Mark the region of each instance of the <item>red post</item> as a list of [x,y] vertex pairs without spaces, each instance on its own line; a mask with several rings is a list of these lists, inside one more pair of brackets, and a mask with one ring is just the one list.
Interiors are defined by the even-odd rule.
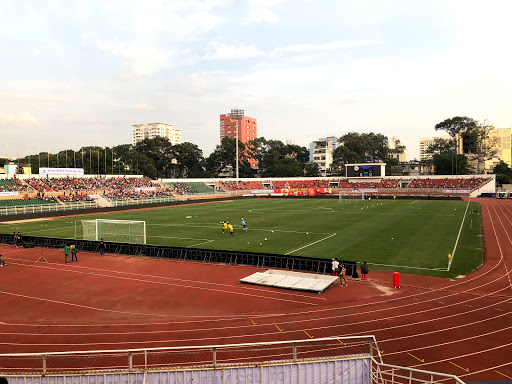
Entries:
[[400,276],[398,272],[394,272],[393,275],[393,287],[396,288],[400,288]]

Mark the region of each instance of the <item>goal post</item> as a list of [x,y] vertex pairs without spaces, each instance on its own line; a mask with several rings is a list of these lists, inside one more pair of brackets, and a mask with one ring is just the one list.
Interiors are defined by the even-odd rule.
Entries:
[[82,237],[84,240],[97,241],[102,240],[108,242],[134,243],[139,244],[146,244],[146,221],[124,220],[94,219],[96,220],[81,220],[82,228]]
[[353,190],[351,191],[347,191],[343,192],[341,191],[340,190],[338,199],[339,201],[347,199],[350,200],[365,200],[365,193],[366,192],[357,190],[358,191]]

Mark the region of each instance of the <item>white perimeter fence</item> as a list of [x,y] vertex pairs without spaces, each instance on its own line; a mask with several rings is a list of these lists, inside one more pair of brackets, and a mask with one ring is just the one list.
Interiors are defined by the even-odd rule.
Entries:
[[335,384],[415,384],[444,382],[450,384],[464,384],[461,380],[454,376],[382,364],[381,356],[374,336],[356,336],[339,338],[325,338],[289,341],[222,345],[104,351],[54,352],[35,354],[0,354],[0,375],[8,379],[9,384],[227,384],[300,384],[304,383]]

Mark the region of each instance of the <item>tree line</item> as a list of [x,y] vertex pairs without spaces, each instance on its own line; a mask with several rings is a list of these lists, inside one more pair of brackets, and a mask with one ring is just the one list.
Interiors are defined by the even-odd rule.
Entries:
[[[236,140],[226,136],[210,155],[206,157],[197,145],[188,141],[174,146],[165,138],[158,137],[153,139],[146,139],[134,145],[124,144],[112,147],[87,146],[75,151],[70,149],[51,154],[45,151],[18,160],[20,165],[30,165],[32,172],[37,174],[40,167],[71,168],[83,168],[86,174],[110,174],[119,175],[142,174],[151,178],[186,178],[233,177],[236,166]],[[447,132],[450,138],[436,140],[429,148],[432,158],[422,165],[440,175],[481,173],[484,161],[493,158],[497,151],[497,140],[491,134],[491,128],[468,117],[455,117],[436,124],[435,129]],[[238,142],[239,156],[239,177],[245,178],[256,177],[320,177],[319,165],[310,161],[309,148],[297,145],[285,144],[278,140],[271,140],[261,137],[246,143]],[[344,164],[386,162],[386,174],[399,174],[401,169],[396,158],[391,155],[404,149],[399,140],[394,143],[394,148],[389,147],[388,137],[380,133],[364,133],[350,132],[337,138],[330,174],[344,176]],[[507,164],[501,163],[496,171],[501,182],[510,182],[512,172]],[[476,161],[476,169],[471,166],[470,159]],[[251,161],[257,163],[257,169],[251,167]]]

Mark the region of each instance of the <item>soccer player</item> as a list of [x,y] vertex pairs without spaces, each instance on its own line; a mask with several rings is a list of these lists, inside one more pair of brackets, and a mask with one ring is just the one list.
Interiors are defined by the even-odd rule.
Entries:
[[2,256],[0,253],[0,267],[2,267],[6,264],[4,260],[3,261]]
[[241,219],[241,223],[244,231],[247,231],[246,223],[243,217]]
[[231,237],[232,235],[233,237],[234,231],[233,226],[228,222],[227,225],[229,229]]
[[226,229],[228,228],[228,225],[225,220],[223,223],[222,233],[224,234]]
[[77,253],[76,248],[74,244],[73,243],[70,247],[71,257],[71,262],[75,261],[79,261],[77,259]]

